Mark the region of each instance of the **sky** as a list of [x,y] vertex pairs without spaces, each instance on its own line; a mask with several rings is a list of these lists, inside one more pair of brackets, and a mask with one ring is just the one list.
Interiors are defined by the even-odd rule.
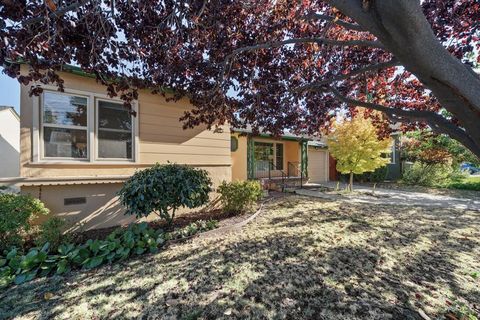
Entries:
[[19,114],[20,108],[19,109],[20,102],[20,86],[17,80],[11,78],[7,76],[3,73],[3,68],[0,67],[0,106],[13,106]]

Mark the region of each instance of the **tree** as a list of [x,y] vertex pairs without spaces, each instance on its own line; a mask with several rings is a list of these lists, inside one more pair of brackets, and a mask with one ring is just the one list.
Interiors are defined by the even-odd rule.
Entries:
[[[228,121],[237,127],[252,125],[254,130],[262,129],[279,135],[285,129],[313,134],[330,125],[334,112],[340,108],[359,106],[384,113],[391,122],[402,122],[404,130],[428,126],[437,133],[445,133],[461,143],[480,157],[480,77],[472,68],[478,67],[480,4],[472,0],[355,0],[293,1],[247,0],[243,1],[197,0],[149,0],[141,1],[119,0],[26,0],[22,1],[4,0],[0,5],[0,63],[5,66],[5,72],[27,86],[33,81],[57,84],[61,90],[64,84],[59,73],[67,63],[77,63],[84,71],[93,73],[112,96],[120,95],[127,105],[136,98],[138,90],[147,88],[157,94],[166,94],[166,87],[174,90],[174,100],[188,95],[195,107],[182,118],[187,128],[204,123],[211,127]],[[375,124],[383,127],[386,135],[389,127],[384,118],[371,115]],[[26,75],[19,73],[19,60],[31,67]],[[42,90],[33,84],[31,94],[37,94]]]
[[330,153],[337,161],[336,169],[343,174],[349,174],[349,181],[348,190],[353,191],[353,180],[354,174],[362,174],[366,172],[372,172],[379,168],[384,166],[391,160],[384,156],[389,153],[392,142],[390,138],[379,139],[376,128],[372,123],[370,119],[366,119],[363,113],[359,113],[349,120],[342,120],[334,124],[332,133],[328,135],[328,145]]
[[412,162],[421,162],[425,164],[450,164],[454,167],[458,167],[461,162],[471,162],[477,165],[480,164],[480,159],[474,156],[471,152],[456,141],[445,135],[438,135],[429,130],[418,130],[413,132],[410,132],[403,137],[402,142],[402,159]]

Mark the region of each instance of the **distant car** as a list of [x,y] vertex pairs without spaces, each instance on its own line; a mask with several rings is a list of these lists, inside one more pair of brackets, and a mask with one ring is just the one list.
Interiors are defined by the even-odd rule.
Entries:
[[460,169],[469,173],[472,174],[480,173],[480,168],[477,167],[471,163],[463,163],[460,165]]

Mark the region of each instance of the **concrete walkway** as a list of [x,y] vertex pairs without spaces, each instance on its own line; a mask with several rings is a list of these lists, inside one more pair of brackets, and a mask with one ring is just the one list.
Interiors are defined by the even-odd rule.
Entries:
[[[295,192],[300,195],[310,196],[332,200],[355,202],[359,203],[382,204],[436,207],[448,207],[458,209],[467,209],[480,211],[480,197],[474,198],[465,198],[440,195],[436,195],[420,192],[415,192],[400,190],[396,190],[376,188],[373,196],[371,194],[373,189],[369,186],[355,185],[353,194],[340,194],[333,192],[324,192],[313,189],[297,189]],[[336,182],[329,182],[319,186],[325,186],[331,188],[336,188]],[[345,184],[340,183],[340,190],[345,189]]]

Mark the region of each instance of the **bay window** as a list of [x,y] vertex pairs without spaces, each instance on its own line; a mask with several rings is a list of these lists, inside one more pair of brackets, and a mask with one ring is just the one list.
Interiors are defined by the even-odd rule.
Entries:
[[134,120],[129,110],[120,102],[99,98],[91,94],[71,94],[48,91],[44,91],[40,101],[40,111],[36,116],[40,124],[40,132],[36,136],[36,141],[41,141],[36,150],[40,150],[39,159],[48,160],[75,160],[79,161],[112,160],[134,160],[134,143],[135,139]]

